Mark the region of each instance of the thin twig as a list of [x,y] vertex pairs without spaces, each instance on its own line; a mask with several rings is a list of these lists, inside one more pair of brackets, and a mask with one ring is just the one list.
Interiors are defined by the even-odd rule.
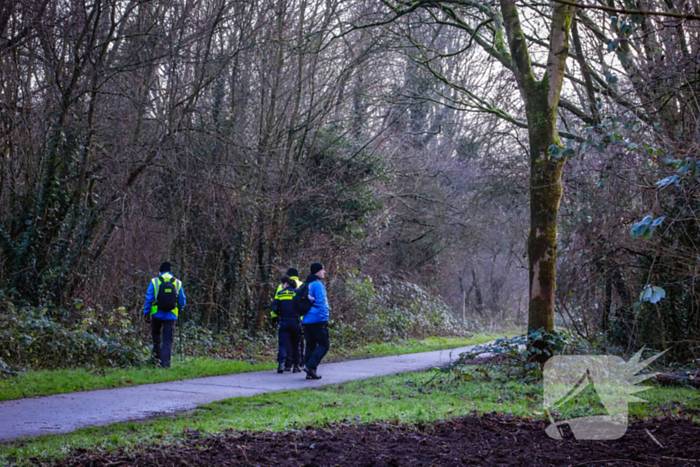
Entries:
[[645,431],[646,433],[659,447],[664,448],[664,446],[653,436],[649,430],[645,428]]
[[563,0],[554,0],[555,2],[568,5],[574,6],[578,8],[600,10],[617,13],[642,15],[647,16],[659,16],[670,17],[689,20],[696,20],[700,21],[700,16],[692,14],[675,13],[667,12],[661,12],[641,10],[635,10],[621,9],[603,6],[582,4],[571,1]]

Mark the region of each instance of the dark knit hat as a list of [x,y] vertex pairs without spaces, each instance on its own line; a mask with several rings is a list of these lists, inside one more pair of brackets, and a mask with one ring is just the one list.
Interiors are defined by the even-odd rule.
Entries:
[[312,274],[317,274],[320,270],[324,269],[324,267],[322,263],[320,263],[316,262],[318,263],[313,263],[310,268],[311,275]]
[[299,274],[297,269],[292,267],[293,268],[289,268],[286,274],[287,276],[292,277],[298,277]]
[[161,264],[160,269],[159,268],[160,273],[171,272],[171,263],[169,262],[165,262]]

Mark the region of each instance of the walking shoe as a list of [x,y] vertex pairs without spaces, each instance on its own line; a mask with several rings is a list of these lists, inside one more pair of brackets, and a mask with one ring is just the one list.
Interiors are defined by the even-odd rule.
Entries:
[[311,368],[307,367],[303,370],[307,373],[306,379],[315,379],[313,380],[321,379],[321,376],[318,375],[315,368]]
[[300,373],[302,371],[298,365],[294,365],[292,372],[293,373]]
[[286,372],[292,371],[292,367],[285,366],[284,369],[285,373]]
[[284,363],[280,363],[278,367],[277,372],[278,374],[282,374],[285,370],[284,365]]

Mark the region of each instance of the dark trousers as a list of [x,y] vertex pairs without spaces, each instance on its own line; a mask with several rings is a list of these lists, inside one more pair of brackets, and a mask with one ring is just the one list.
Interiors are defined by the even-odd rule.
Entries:
[[[175,324],[176,320],[164,320],[152,317],[151,326],[153,345],[153,353],[156,360],[160,360],[161,367],[167,368],[170,367]],[[162,350],[161,347],[161,332],[162,334]]]
[[305,361],[306,367],[316,369],[328,351],[330,346],[329,339],[328,322],[318,322],[320,323],[304,324],[304,331],[306,339],[306,350]]
[[285,363],[286,367],[291,367],[292,365],[299,365],[301,359],[299,351],[299,341],[301,337],[301,328],[297,319],[289,320],[283,319],[280,323],[278,330],[279,331],[278,338],[279,342],[278,363]]
[[301,335],[299,341],[299,351],[300,359],[306,360],[305,359],[305,351],[304,353],[305,345],[305,336],[303,326],[301,328]]
[[[305,342],[303,326],[300,326],[300,335],[298,341],[298,354],[300,357],[298,365],[303,360],[305,355],[304,350],[304,346]],[[287,351],[286,356],[285,366],[290,368],[294,364],[293,359],[293,354]]]

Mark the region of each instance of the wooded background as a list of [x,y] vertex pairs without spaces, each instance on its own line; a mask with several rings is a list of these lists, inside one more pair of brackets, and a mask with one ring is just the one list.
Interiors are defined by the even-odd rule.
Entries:
[[[698,194],[700,165],[700,21],[698,0],[594,2],[604,10],[553,3],[457,1],[283,0],[21,0],[0,3],[0,283],[3,300],[30,307],[48,307],[54,319],[78,322],[91,309],[108,316],[121,306],[132,320],[139,318],[147,285],[162,261],[170,259],[189,296],[184,320],[219,333],[264,329],[271,294],[288,266],[298,267],[303,279],[311,262],[323,261],[328,272],[333,319],[340,321],[355,314],[365,286],[370,294],[385,293],[388,308],[417,292],[426,302],[446,303],[452,315],[471,329],[532,323],[533,240],[542,231],[530,213],[530,197],[537,195],[537,156],[560,173],[550,185],[564,188],[549,240],[553,323],[626,352],[645,346],[670,349],[682,361],[700,358],[700,231]],[[527,95],[530,81],[551,94],[557,64],[562,92],[547,118],[553,132],[540,142],[533,141],[533,102],[545,102]],[[656,14],[627,14],[621,10],[648,11]]]

